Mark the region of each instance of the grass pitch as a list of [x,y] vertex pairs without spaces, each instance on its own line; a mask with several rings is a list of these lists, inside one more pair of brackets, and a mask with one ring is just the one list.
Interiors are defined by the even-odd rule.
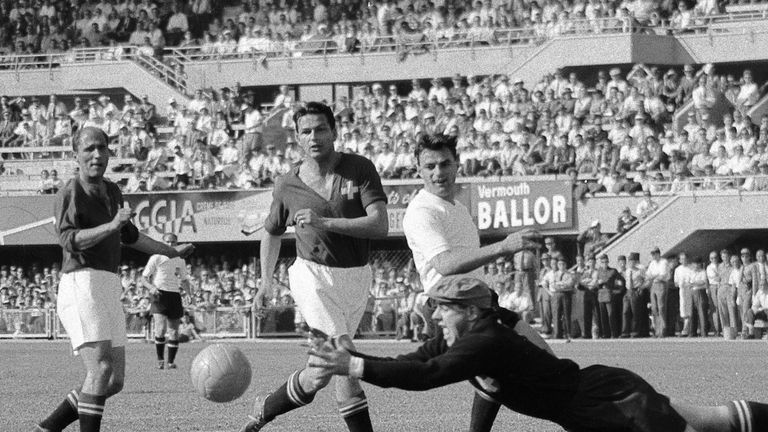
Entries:
[[[123,392],[107,401],[102,431],[149,431],[154,432],[187,431],[237,431],[250,409],[255,391],[271,391],[306,361],[305,350],[297,339],[288,341],[226,342],[236,344],[250,359],[254,371],[251,386],[245,396],[229,404],[216,404],[202,399],[193,389],[188,375],[192,359],[206,344],[182,344],[175,370],[157,370],[153,344],[128,343],[126,383]],[[768,374],[768,343],[763,341],[681,340],[662,340],[578,341],[568,344],[555,342],[552,346],[558,356],[571,358],[583,366],[596,363],[628,368],[640,374],[665,395],[701,404],[717,404],[738,398],[768,401],[765,385]],[[69,389],[82,382],[84,372],[80,359],[72,356],[68,342],[32,342],[0,341],[0,432],[27,431],[63,398]],[[381,389],[365,384],[370,404],[374,428],[378,431],[461,431],[467,429],[473,389],[467,382],[428,392],[411,392]],[[265,432],[346,431],[337,413],[332,390],[327,389],[320,393],[313,404],[280,417],[265,428]],[[525,431],[538,432],[561,431],[554,424],[521,416],[502,408],[494,427],[495,431]],[[398,342],[358,341],[359,351],[377,355],[394,355],[416,349],[416,344]],[[76,431],[78,426],[72,425],[67,431]]]

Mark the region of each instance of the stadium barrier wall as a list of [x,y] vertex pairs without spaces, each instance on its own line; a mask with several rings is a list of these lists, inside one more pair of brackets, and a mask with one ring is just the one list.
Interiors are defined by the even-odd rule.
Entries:
[[51,337],[52,333],[52,317],[51,310],[47,309],[27,309],[23,310],[13,309],[0,309],[0,339],[17,338],[41,338],[46,339]]
[[[228,338],[296,337],[296,327],[301,317],[293,305],[268,307],[252,313],[250,307],[222,307],[210,309],[198,308],[186,308],[187,312],[192,318],[198,332],[202,337],[215,339]],[[0,309],[0,339],[68,339],[68,336],[54,309]],[[396,333],[397,307],[400,297],[381,297],[369,302],[357,334],[368,337],[393,337]],[[152,341],[154,337],[151,315],[147,309],[126,309],[125,314],[127,335],[129,339],[135,339]]]

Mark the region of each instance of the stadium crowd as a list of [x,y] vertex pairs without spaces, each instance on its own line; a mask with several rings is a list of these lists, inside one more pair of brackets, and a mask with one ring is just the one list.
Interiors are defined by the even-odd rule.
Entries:
[[237,54],[272,51],[289,51],[317,40],[329,40],[338,52],[354,52],[365,46],[380,50],[382,43],[427,41],[446,45],[456,40],[472,38],[476,43],[495,44],[501,30],[516,28],[532,30],[535,35],[544,37],[577,32],[600,32],[605,26],[622,28],[632,24],[649,27],[665,24],[674,30],[685,31],[702,17],[723,11],[727,2],[700,0],[694,3],[644,0],[625,1],[581,0],[570,2],[546,1],[540,2],[487,0],[391,1],[363,2],[334,0],[308,1],[246,1],[234,8],[224,8],[220,3],[207,0],[171,1],[129,0],[125,1],[107,0],[74,3],[48,0],[0,1],[0,47],[8,54],[64,53],[73,48],[108,47],[117,48],[112,53],[119,56],[123,46],[135,46],[142,55],[160,54],[165,46],[197,47],[202,54]]
[[[572,175],[577,195],[647,191],[656,192],[702,189],[741,188],[747,190],[768,190],[768,152],[768,116],[752,120],[747,113],[765,93],[766,85],[756,83],[749,68],[738,74],[719,74],[715,65],[685,66],[680,70],[637,64],[624,73],[618,68],[597,71],[595,76],[584,77],[559,70],[544,75],[538,82],[527,84],[511,76],[455,76],[451,79],[414,80],[410,83],[374,84],[356,88],[352,99],[342,96],[333,104],[337,116],[338,148],[366,156],[374,162],[383,178],[411,178],[417,176],[412,148],[421,133],[442,133],[459,137],[461,176],[527,175],[560,173]],[[166,107],[157,108],[144,97],[137,101],[127,94],[120,109],[106,94],[87,101],[75,97],[74,107],[68,107],[53,95],[44,103],[38,98],[0,98],[0,146],[13,147],[66,144],[73,128],[89,125],[99,126],[110,136],[115,157],[136,159],[135,164],[117,166],[116,170],[131,174],[124,185],[126,191],[224,187],[245,188],[267,186],[300,158],[300,150],[294,139],[292,115],[298,104],[288,86],[282,86],[270,109],[259,109],[254,93],[236,85],[231,88],[197,90],[186,107],[171,99]],[[262,133],[267,121],[280,121],[288,139],[285,148],[263,140]],[[21,153],[4,155],[12,159],[51,157],[57,154]],[[672,122],[682,108],[689,113],[678,130]],[[49,172],[42,173],[41,191],[55,190],[46,184]],[[166,137],[157,132],[164,124],[173,129]],[[715,109],[724,99],[731,108],[723,112]],[[722,180],[718,176],[740,176]]]
[[[519,313],[527,321],[536,325],[547,338],[609,338],[722,336],[732,338],[739,334],[745,339],[762,337],[762,328],[768,327],[768,265],[764,250],[694,251],[663,257],[656,247],[646,255],[634,252],[619,256],[615,265],[599,252],[606,239],[597,225],[579,237],[578,252],[572,262],[551,237],[546,237],[538,260],[519,257],[501,258],[485,267],[486,282],[498,293],[499,305]],[[247,315],[255,303],[257,312],[271,331],[290,332],[301,323],[301,316],[294,310],[287,273],[290,260],[282,261],[276,270],[273,296],[264,298],[259,292],[258,264],[255,258],[229,260],[219,257],[193,257],[188,264],[189,288],[182,290],[182,300],[188,315],[223,308]],[[359,329],[360,334],[373,332],[393,334],[399,339],[418,340],[429,336],[434,331],[430,310],[411,260],[400,266],[382,255],[373,260],[374,277],[371,282],[369,301]],[[35,263],[28,267],[0,265],[0,311],[12,309],[34,312],[54,308],[59,275],[58,265],[45,266]],[[122,300],[134,331],[146,330],[151,295],[142,282],[142,266],[130,260],[121,266],[119,275],[123,289]],[[10,334],[15,330],[19,335],[41,331],[43,323],[38,312],[28,314],[23,322],[9,320],[0,312],[0,333]]]

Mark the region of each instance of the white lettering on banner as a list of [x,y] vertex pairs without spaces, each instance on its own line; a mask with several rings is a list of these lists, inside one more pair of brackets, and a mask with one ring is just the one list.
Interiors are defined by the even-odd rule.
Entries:
[[490,187],[483,184],[477,186],[478,196],[482,199],[500,198],[524,195],[530,195],[531,191],[529,184],[526,182],[517,183],[517,184],[502,186],[496,186]]
[[175,200],[167,201],[163,199],[157,201],[150,207],[149,200],[144,199],[139,202],[135,208],[137,225],[141,229],[154,228],[157,233],[162,234],[169,232],[180,234],[185,232],[197,233],[197,227],[194,218],[193,203],[189,200],[184,200],[182,204],[181,215],[177,214],[177,204]]
[[404,208],[396,208],[392,209],[387,209],[389,225],[389,232],[402,232],[403,228],[402,224],[406,209]]
[[531,198],[511,199],[512,200],[481,201],[477,203],[477,224],[479,230],[490,229],[513,228],[517,227],[563,223],[567,222],[566,217],[566,198],[562,195],[554,195],[550,197],[537,197],[531,204]]
[[421,189],[415,188],[410,192],[401,194],[399,190],[393,189],[388,195],[388,205],[396,205],[401,204],[407,206],[408,204],[417,193]]

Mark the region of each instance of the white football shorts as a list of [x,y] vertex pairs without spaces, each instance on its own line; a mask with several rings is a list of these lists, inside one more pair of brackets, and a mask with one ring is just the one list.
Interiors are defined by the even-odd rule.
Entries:
[[373,275],[372,270],[370,266],[346,268],[330,267],[312,262],[298,257],[295,262],[288,270],[291,293],[303,318],[309,326],[320,330],[331,336],[336,337],[344,335],[354,336],[364,312]]
[[115,273],[87,268],[63,274],[60,280],[57,302],[57,313],[61,322],[65,329],[75,352],[85,343],[110,340],[113,347],[126,346],[126,320],[122,305],[120,301],[121,287],[119,278]]

